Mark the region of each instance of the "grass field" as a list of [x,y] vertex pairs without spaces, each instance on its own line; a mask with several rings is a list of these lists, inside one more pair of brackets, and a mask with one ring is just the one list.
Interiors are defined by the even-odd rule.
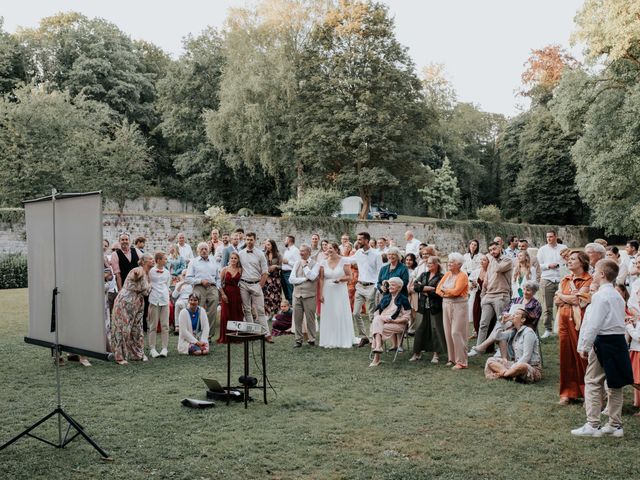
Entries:
[[[545,377],[540,384],[529,386],[503,381],[487,382],[482,375],[483,358],[472,358],[469,370],[458,372],[426,362],[407,363],[408,354],[401,354],[394,364],[386,354],[380,367],[368,369],[368,352],[361,350],[338,351],[307,347],[293,351],[291,337],[279,337],[268,348],[268,375],[278,397],[270,390],[268,406],[256,400],[246,410],[239,404],[195,411],[179,405],[184,396],[205,398],[201,377],[226,378],[226,352],[218,346],[208,358],[189,358],[172,353],[168,358],[122,367],[96,360],[90,369],[71,363],[61,369],[63,405],[115,460],[105,464],[88,444],[78,439],[60,451],[28,437],[0,452],[0,479],[197,479],[242,478],[293,479],[502,479],[638,478],[639,419],[631,417],[631,391],[625,391],[625,438],[573,439],[568,430],[585,423],[582,405],[557,406],[558,361],[556,340],[544,343]],[[54,369],[47,349],[24,344],[22,338],[27,332],[27,290],[0,290],[0,404],[2,408],[0,442],[4,442],[55,407]],[[233,358],[236,379],[240,372],[240,350],[238,346]],[[54,439],[54,421],[39,432]]]

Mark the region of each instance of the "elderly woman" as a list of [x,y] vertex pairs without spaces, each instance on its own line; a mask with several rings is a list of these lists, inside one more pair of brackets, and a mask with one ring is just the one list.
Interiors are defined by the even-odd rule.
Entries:
[[409,269],[400,261],[400,253],[398,247],[390,247],[386,253],[389,262],[383,266],[380,271],[378,277],[378,281],[376,287],[381,294],[387,293],[388,289],[388,283],[389,279],[396,277],[400,278],[403,282],[401,294],[408,298]]
[[205,309],[199,306],[199,297],[195,294],[190,294],[188,301],[188,307],[182,310],[179,317],[179,336],[177,349],[180,354],[186,354],[199,356],[209,354],[209,346],[208,339],[210,327]]
[[505,354],[504,350],[487,360],[485,367],[485,375],[487,379],[503,378],[508,379],[516,379],[526,383],[533,383],[539,381],[542,377],[540,349],[537,334],[526,324],[531,322],[528,313],[522,308],[518,308],[512,316],[512,320],[515,333],[510,340],[510,344],[513,350],[513,360],[503,358]]
[[370,329],[371,343],[373,355],[373,359],[369,366],[372,367],[380,365],[380,355],[383,350],[383,342],[389,338],[393,338],[393,347],[398,348],[398,336],[403,333],[410,318],[411,312],[411,306],[407,297],[401,292],[405,282],[399,277],[392,277],[388,279],[389,288],[387,293],[385,294],[374,312],[373,320]]
[[443,298],[443,323],[446,340],[448,357],[447,365],[457,370],[467,368],[468,309],[468,299],[469,283],[467,274],[461,270],[465,259],[459,252],[449,253],[448,261],[449,271],[443,276],[436,289],[436,293]]
[[567,266],[571,273],[562,279],[558,291],[555,296],[555,304],[558,308],[559,349],[560,353],[560,405],[567,405],[572,401],[584,397],[584,379],[587,362],[577,352],[577,345],[581,323],[587,306],[590,302],[591,296],[589,290],[593,277],[588,273],[589,265],[589,258],[586,253],[575,251],[571,253]]
[[513,325],[513,317],[515,312],[520,309],[524,309],[527,314],[527,325],[536,331],[537,327],[542,311],[541,305],[535,296],[539,289],[538,283],[533,280],[529,280],[524,284],[522,297],[514,297],[502,313],[501,317],[493,330],[484,342],[472,348],[468,355],[471,356],[486,352],[489,347],[497,340],[504,338],[501,334],[512,329]]
[[154,267],[154,256],[144,253],[139,261],[140,266],[132,269],[127,276],[123,285],[114,302],[114,308],[112,313],[111,332],[111,344],[116,363],[126,365],[129,360],[137,360],[148,361],[144,353],[144,335],[142,321],[144,306],[143,296],[149,294],[151,287],[149,272]]
[[433,352],[432,363],[439,363],[439,354],[446,350],[446,342],[442,318],[442,299],[436,292],[436,288],[443,276],[439,258],[431,256],[426,263],[427,271],[421,274],[413,283],[413,290],[419,294],[418,313],[422,318],[414,338],[413,355],[409,361],[416,361],[420,359],[423,351]]

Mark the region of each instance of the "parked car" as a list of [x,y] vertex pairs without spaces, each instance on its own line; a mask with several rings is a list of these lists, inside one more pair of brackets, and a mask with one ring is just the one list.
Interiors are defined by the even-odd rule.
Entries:
[[394,212],[382,207],[373,204],[370,208],[370,212],[371,218],[385,220],[390,219],[395,220],[398,216],[397,212]]

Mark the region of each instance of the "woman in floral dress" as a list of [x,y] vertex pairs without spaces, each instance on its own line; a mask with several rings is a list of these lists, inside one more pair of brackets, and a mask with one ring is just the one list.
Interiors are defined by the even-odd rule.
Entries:
[[263,287],[264,303],[265,314],[270,318],[274,316],[279,311],[282,292],[282,287],[280,273],[282,263],[282,259],[278,251],[277,246],[274,240],[268,239],[265,243],[264,248],[264,252],[267,259],[269,274],[267,279]]
[[144,254],[140,260],[140,266],[132,270],[127,277],[123,286],[115,299],[111,322],[111,345],[117,364],[126,365],[128,360],[148,360],[144,354],[144,335],[142,321],[144,305],[143,296],[149,294],[151,287],[149,276],[149,272],[154,265],[154,260],[152,254]]

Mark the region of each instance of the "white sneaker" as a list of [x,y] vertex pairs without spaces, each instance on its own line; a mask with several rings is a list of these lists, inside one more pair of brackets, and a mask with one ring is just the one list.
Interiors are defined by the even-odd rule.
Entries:
[[150,351],[150,355],[152,358],[156,358],[160,355],[159,354],[154,347]]
[[577,436],[585,436],[598,437],[602,437],[603,433],[601,427],[595,428],[588,423],[585,423],[582,427],[575,429],[571,430],[571,434]]
[[615,427],[608,424],[607,424],[600,429],[604,435],[610,435],[617,438],[623,437],[624,434],[622,426]]
[[398,347],[397,351],[399,352],[397,353],[403,353],[404,351],[403,347],[399,346],[401,347]]
[[431,361],[432,364],[438,364],[439,362],[439,357],[435,355],[434,355]]
[[160,353],[159,356],[165,358],[168,356],[168,352],[167,348],[163,348]]
[[545,330],[543,334],[539,337],[542,339],[545,339],[550,337],[551,335],[552,337],[552,332],[549,330]]
[[474,348],[476,347],[472,347],[468,353],[468,357],[472,357],[476,356],[480,354],[481,353]]

